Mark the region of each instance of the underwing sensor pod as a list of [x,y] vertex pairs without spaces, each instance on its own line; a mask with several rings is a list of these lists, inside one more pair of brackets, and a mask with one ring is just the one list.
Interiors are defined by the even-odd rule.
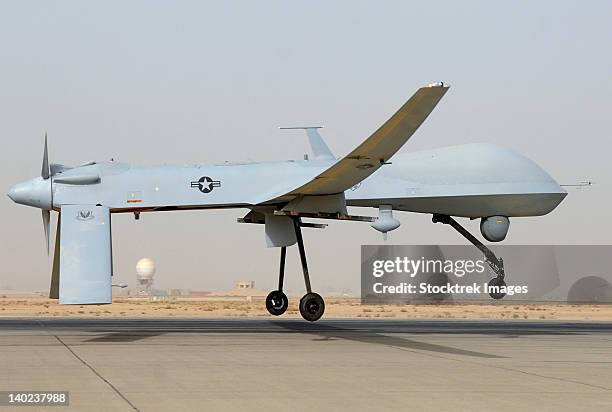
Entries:
[[[313,155],[303,160],[182,166],[137,166],[115,161],[88,162],[75,166],[49,163],[46,136],[41,176],[16,185],[7,193],[14,202],[42,210],[45,239],[49,244],[51,211],[58,213],[49,297],[59,299],[60,304],[107,304],[112,302],[112,215],[116,213],[133,213],[137,218],[144,212],[240,208],[250,210],[239,222],[262,225],[264,238],[269,247],[280,248],[278,286],[266,298],[266,307],[271,315],[281,315],[288,309],[288,299],[283,290],[287,247],[297,244],[306,292],[299,302],[300,313],[307,321],[316,321],[324,314],[324,299],[312,289],[302,229],[326,227],[318,219],[346,220],[371,223],[373,228],[385,234],[401,226],[393,211],[432,214],[432,221],[450,225],[483,253],[495,276],[489,281],[490,285],[505,286],[503,261],[478,239],[459,224],[455,218],[481,219],[481,233],[487,241],[497,242],[503,240],[508,232],[509,218],[544,215],[555,209],[567,194],[553,178],[532,161],[513,151],[490,144],[473,144],[439,148],[425,151],[396,154],[432,112],[450,87],[439,81],[418,89],[391,118],[348,154],[340,158],[336,157],[319,134],[319,126],[298,127],[305,130]],[[350,207],[378,209],[378,217],[350,215]],[[490,295],[496,299],[505,296],[501,291]]]
[[480,229],[483,236],[486,240],[493,242],[499,242],[504,240],[508,232],[510,222],[508,218],[503,216],[492,216],[490,217],[482,218],[480,224]]
[[392,210],[393,206],[391,205],[379,205],[379,216],[374,223],[370,224],[374,229],[382,233],[385,240],[387,239],[387,233],[396,229],[401,225],[400,221],[394,218]]

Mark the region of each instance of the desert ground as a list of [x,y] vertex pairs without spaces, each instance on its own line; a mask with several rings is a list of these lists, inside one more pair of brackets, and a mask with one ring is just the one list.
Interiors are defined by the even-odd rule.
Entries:
[[[111,305],[59,305],[57,301],[40,296],[28,295],[15,296],[7,295],[0,295],[0,317],[128,317],[132,318],[179,317],[202,318],[239,317],[270,317],[265,308],[265,301],[261,298],[248,299],[233,297],[203,297],[198,298],[180,297],[157,300],[146,298],[116,297]],[[422,319],[516,319],[582,321],[612,321],[612,305],[529,304],[498,301],[488,301],[476,303],[390,305],[364,305],[356,298],[327,298],[326,300],[326,311],[324,317],[328,319],[365,318]],[[301,318],[297,306],[299,298],[290,298],[290,308],[282,318]]]

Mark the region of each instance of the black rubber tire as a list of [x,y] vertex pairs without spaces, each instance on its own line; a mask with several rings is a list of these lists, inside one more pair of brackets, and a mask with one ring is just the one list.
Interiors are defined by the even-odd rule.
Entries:
[[[503,279],[499,278],[500,277],[495,277],[488,282],[488,286],[504,287],[507,285],[506,284]],[[498,292],[490,291],[489,294],[491,298],[496,299],[496,300],[501,299],[506,296],[506,292]]]
[[319,320],[323,316],[325,309],[325,304],[323,298],[319,294],[310,292],[312,293],[308,293],[301,298],[299,306],[300,313],[305,320],[312,322]]
[[282,315],[287,310],[288,306],[288,299],[286,295],[282,291],[277,290],[270,292],[266,298],[266,308],[271,315],[277,316]]

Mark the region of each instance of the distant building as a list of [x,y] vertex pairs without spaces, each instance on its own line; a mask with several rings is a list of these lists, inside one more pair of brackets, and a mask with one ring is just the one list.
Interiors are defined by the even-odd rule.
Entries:
[[241,281],[237,281],[235,285],[235,288],[239,290],[246,289],[255,289],[255,281],[251,280],[239,280]]
[[249,299],[253,297],[264,297],[268,295],[268,291],[259,290],[255,288],[255,281],[251,280],[240,280],[235,282],[234,289],[227,291],[223,291],[215,292],[210,295],[215,296],[242,297]]

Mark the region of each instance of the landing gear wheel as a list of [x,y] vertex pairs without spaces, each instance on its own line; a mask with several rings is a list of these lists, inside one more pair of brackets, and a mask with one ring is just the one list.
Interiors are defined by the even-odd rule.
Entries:
[[[491,279],[488,283],[489,288],[494,287],[496,287],[501,289],[503,287],[505,290],[506,284],[503,279],[499,277],[494,277],[496,278]],[[506,293],[502,291],[489,290],[489,293],[492,298],[498,300],[496,299],[501,299],[505,297]]]
[[314,322],[321,318],[323,314],[325,309],[325,305],[324,301],[322,297],[316,293],[310,292],[305,295],[301,298],[299,306],[300,312],[303,318],[308,321]]
[[283,292],[279,290],[271,291],[266,298],[266,307],[270,314],[277,316],[281,315],[287,310],[288,306],[288,298]]

